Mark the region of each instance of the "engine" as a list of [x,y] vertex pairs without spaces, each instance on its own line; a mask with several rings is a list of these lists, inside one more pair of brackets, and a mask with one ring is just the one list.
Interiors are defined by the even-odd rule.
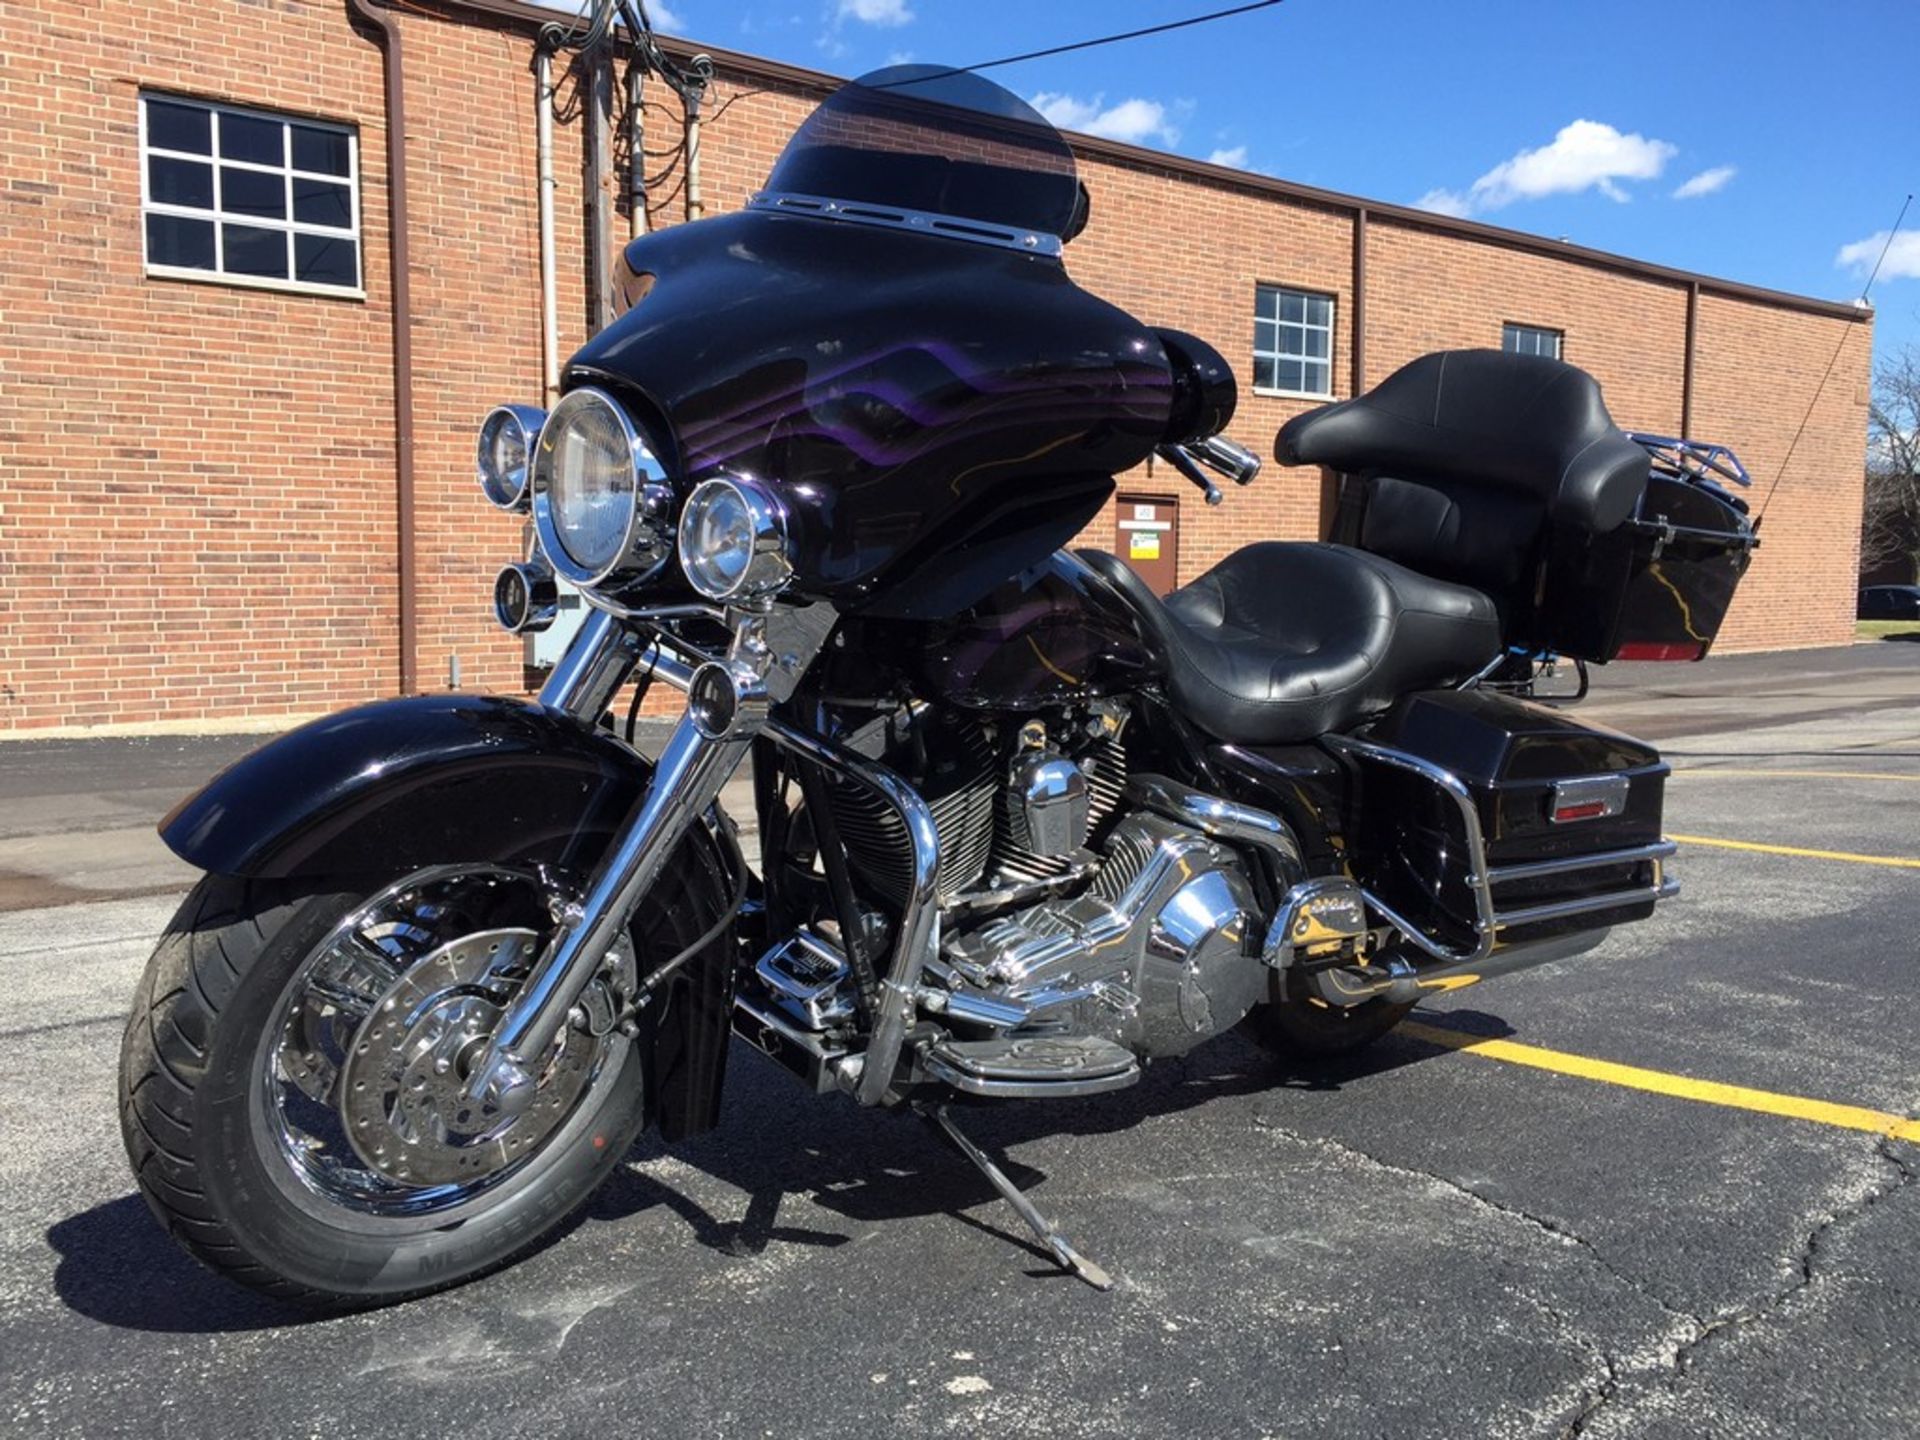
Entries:
[[[1124,709],[1099,706],[1006,728],[974,719],[903,710],[853,737],[849,744],[887,762],[913,782],[933,813],[941,844],[940,897],[943,907],[973,914],[994,910],[1089,879],[1100,864],[1092,845],[1104,837],[1119,809],[1127,774]],[[897,904],[905,898],[910,882],[907,836],[899,818],[879,796],[852,786],[836,786],[830,796],[834,819],[854,869],[877,895]]]
[[[1235,1023],[1266,996],[1269,972],[1258,957],[1265,925],[1240,858],[1229,848],[1169,818],[1128,805],[1125,709],[1097,705],[1001,728],[969,718],[895,717],[879,743],[885,758],[915,781],[933,813],[941,841],[940,895],[945,919],[941,955],[927,977],[948,990],[953,1018],[985,1012],[969,1001],[987,1001],[1002,1033],[1099,1036],[1147,1057],[1178,1054]],[[897,903],[908,891],[907,839],[889,808],[854,787],[837,787],[831,798],[834,820],[861,884]]]

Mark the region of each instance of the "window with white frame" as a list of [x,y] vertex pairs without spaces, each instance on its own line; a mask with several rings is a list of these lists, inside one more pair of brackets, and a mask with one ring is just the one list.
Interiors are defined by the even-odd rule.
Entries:
[[1502,349],[1508,352],[1543,356],[1556,359],[1561,358],[1563,335],[1561,331],[1507,322],[1503,324]]
[[1256,293],[1254,356],[1254,384],[1256,389],[1317,397],[1331,396],[1334,309],[1334,296],[1273,286],[1258,286]]
[[143,92],[140,98],[143,226],[146,270],[151,275],[323,293],[359,295],[362,290],[356,133],[349,127],[168,95]]

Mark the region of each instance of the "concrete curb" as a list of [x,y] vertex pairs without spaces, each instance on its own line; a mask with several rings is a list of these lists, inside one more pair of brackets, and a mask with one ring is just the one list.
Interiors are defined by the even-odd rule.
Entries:
[[102,738],[140,738],[170,736],[199,736],[276,734],[316,719],[329,712],[300,712],[291,714],[211,718],[197,718],[88,725],[76,725],[0,730],[0,742]]

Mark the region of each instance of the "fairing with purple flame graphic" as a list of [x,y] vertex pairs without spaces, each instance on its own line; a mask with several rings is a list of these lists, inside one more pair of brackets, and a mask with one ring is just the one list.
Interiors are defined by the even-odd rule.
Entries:
[[[685,485],[722,472],[774,482],[790,509],[798,552],[796,591],[883,616],[949,616],[1067,543],[1101,508],[1117,474],[1141,462],[1166,436],[1177,398],[1172,362],[1152,328],[1075,285],[1048,243],[1029,250],[802,211],[752,208],[641,237],[626,248],[619,285],[632,307],[571,359],[566,383],[606,385],[653,419]],[[1022,102],[977,77],[936,76],[926,85],[897,70],[844,87],[796,135],[769,182],[787,193],[822,193],[1007,227],[1071,232],[1085,211],[1070,154],[1057,134]]]

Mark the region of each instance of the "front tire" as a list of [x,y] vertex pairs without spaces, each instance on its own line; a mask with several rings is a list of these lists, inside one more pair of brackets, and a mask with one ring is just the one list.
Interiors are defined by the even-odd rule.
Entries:
[[[419,1179],[346,1131],[384,1112],[344,1100],[358,1073],[383,1084],[400,1072],[364,1069],[380,990],[390,968],[394,986],[461,953],[454,935],[408,935],[406,922],[356,932],[407,880],[370,893],[297,893],[283,884],[208,876],[190,894],[162,939],[140,984],[122,1050],[119,1097],[123,1136],[141,1191],[161,1224],[194,1256],[231,1279],[286,1300],[328,1310],[389,1303],[463,1283],[515,1259],[563,1222],[623,1158],[645,1118],[645,1056],[633,1039],[570,1030],[543,1077],[567,1075],[535,1134],[513,1144],[514,1121],[477,1117],[468,1125],[442,1130],[429,1107],[404,1093],[430,1078],[435,1053],[409,1028],[404,1037],[426,1063],[393,1088],[389,1142],[422,1141],[441,1168]],[[634,948],[657,962],[694,940],[715,913],[694,866],[677,866],[656,891],[677,903],[644,906],[633,933]],[[454,1043],[470,1039],[500,998],[473,983],[417,1000],[413,1010],[466,1016],[466,1030],[438,1029]],[[450,922],[482,935],[536,935],[529,892],[515,901],[517,930],[502,930],[499,897]],[[314,965],[352,942],[378,979],[358,987]],[[454,914],[443,883],[421,915]]]

